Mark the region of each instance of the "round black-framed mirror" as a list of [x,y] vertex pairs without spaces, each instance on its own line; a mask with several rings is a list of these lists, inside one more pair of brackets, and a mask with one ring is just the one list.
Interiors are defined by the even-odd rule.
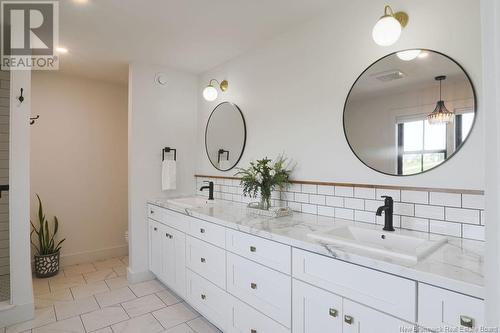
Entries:
[[222,102],[213,109],[207,122],[205,133],[205,146],[208,159],[215,168],[221,171],[228,171],[234,168],[242,157],[245,148],[247,131],[245,119],[241,110],[236,104],[229,102]]
[[420,174],[431,170],[441,165],[455,155],[465,143],[469,137],[477,118],[477,101],[474,86],[468,74],[458,62],[443,53],[428,49],[408,49],[391,53],[379,59],[366,68],[354,82],[345,100],[343,115],[344,133],[349,146],[356,157],[364,164],[375,171],[394,176],[407,176]]

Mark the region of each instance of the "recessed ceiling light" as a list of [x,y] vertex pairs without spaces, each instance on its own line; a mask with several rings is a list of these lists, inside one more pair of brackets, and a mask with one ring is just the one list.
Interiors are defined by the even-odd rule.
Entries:
[[421,51],[422,50],[416,49],[412,50],[408,50],[397,52],[397,54],[398,58],[404,61],[410,61],[416,58],[420,55]]
[[57,47],[56,49],[58,53],[64,54],[68,53],[68,49],[63,47]]
[[75,3],[80,4],[85,4],[89,2],[89,0],[73,0]]
[[423,51],[417,56],[420,58],[424,58],[428,57],[429,53],[425,51]]

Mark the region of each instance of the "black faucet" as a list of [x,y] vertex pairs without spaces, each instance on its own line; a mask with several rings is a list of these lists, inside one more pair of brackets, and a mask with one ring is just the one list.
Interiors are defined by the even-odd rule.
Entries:
[[204,182],[209,184],[207,185],[209,186],[202,186],[200,189],[200,191],[203,191],[205,189],[209,189],[209,195],[208,200],[214,200],[214,184],[211,180],[210,182],[206,181]]
[[376,216],[381,216],[382,212],[386,213],[385,214],[385,224],[383,230],[388,231],[395,231],[394,227],[393,226],[393,198],[389,196],[382,196],[382,198],[385,198],[384,205],[384,206],[379,207],[376,212]]

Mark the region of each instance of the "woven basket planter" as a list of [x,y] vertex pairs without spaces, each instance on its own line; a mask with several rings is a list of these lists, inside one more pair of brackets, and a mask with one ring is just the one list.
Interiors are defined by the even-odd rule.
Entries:
[[34,265],[35,273],[36,277],[41,278],[45,278],[50,277],[56,275],[59,271],[59,266],[60,252],[55,253],[46,255],[34,255]]

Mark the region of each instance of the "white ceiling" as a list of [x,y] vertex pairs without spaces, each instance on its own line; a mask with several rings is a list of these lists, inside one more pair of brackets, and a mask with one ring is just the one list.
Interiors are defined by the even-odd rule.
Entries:
[[332,7],[335,2],[330,0],[270,0],[266,1],[232,0],[92,0],[82,4],[82,0],[61,0],[60,5],[60,45],[69,48],[69,53],[61,56],[60,68],[63,72],[116,82],[127,82],[128,64],[132,62],[142,62],[167,66],[195,73],[201,73],[227,61],[282,32],[311,19]]

